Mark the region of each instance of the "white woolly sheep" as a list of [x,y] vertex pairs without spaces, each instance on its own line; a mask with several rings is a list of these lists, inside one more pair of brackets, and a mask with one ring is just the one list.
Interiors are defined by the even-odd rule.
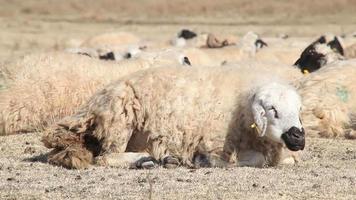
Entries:
[[91,37],[86,40],[80,45],[81,47],[90,48],[94,48],[99,49],[97,48],[102,48],[106,49],[107,48],[111,49],[112,48],[116,48],[120,46],[135,45],[139,44],[140,40],[141,39],[131,33],[123,32],[113,32],[111,33],[106,33]]
[[[210,47],[214,48],[221,47],[228,45],[236,44],[238,40],[237,36],[231,35],[220,34],[202,33],[198,34],[187,29],[182,29],[170,42],[170,44],[176,47],[193,47],[197,48],[204,47]],[[215,40],[217,41],[211,41],[213,40],[211,39]]]
[[229,63],[229,62],[222,64],[225,66],[230,66],[236,68],[250,68],[251,72],[253,70],[257,72],[257,71],[264,70],[262,71],[267,71],[292,82],[293,83],[295,82],[293,81],[298,81],[303,75],[297,67],[279,63],[277,62],[270,62],[255,60],[243,60],[245,61],[233,62]]
[[305,44],[305,41],[299,38],[298,39],[294,38],[290,38],[287,40],[276,38],[264,38],[264,39],[268,44],[268,48],[263,48],[257,51],[255,56],[252,58],[255,60],[266,62],[276,62],[282,63],[287,65],[291,65],[295,63],[295,61],[299,58],[301,53],[304,49],[305,47],[308,43]]
[[[165,166],[174,166],[181,165],[193,167],[221,167],[230,165],[232,154],[236,153],[239,166],[273,166],[279,164],[284,144],[292,151],[302,150],[305,144],[304,131],[300,119],[301,100],[295,89],[287,84],[276,80],[272,75],[268,77],[257,75],[247,68],[237,70],[229,67],[211,68],[179,68],[167,67],[146,70],[124,78],[109,85],[95,94],[76,114],[66,117],[47,130],[42,140],[46,147],[55,149],[49,153],[48,162],[70,168],[85,168],[92,163],[121,167],[124,163],[129,166],[134,163],[134,167],[152,167],[155,161],[159,161]],[[147,154],[152,157],[140,157]],[[131,152],[148,152],[146,153],[133,153]]]
[[8,66],[9,69],[18,69],[8,73],[8,86],[0,92],[1,128],[1,134],[10,134],[44,129],[43,128],[64,116],[71,114],[94,93],[97,89],[122,76],[141,70],[153,67],[168,65],[179,65],[188,61],[174,51],[165,51],[155,53],[145,54],[141,59],[125,60],[118,63],[102,61],[85,56],[75,54],[63,53],[49,53],[29,55],[12,65]]
[[325,137],[329,137],[344,136],[351,139],[356,139],[355,129],[356,125],[352,118],[356,113],[356,104],[355,100],[356,94],[356,85],[354,81],[356,77],[356,60],[347,60],[345,61],[339,61],[329,65],[327,65],[320,70],[312,74],[310,74],[298,81],[299,83],[298,90],[303,98],[303,110],[302,114],[305,122],[305,126],[308,131],[308,135],[314,136],[319,135]]
[[351,45],[346,48],[345,49],[344,54],[345,52],[345,57],[349,59],[354,58],[356,58],[356,43],[352,45]]

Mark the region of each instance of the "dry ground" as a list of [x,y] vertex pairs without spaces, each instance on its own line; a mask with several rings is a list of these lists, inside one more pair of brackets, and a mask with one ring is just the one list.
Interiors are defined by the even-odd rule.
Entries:
[[[0,199],[135,199],[149,199],[151,193],[153,199],[356,199],[356,141],[337,139],[325,139],[309,138],[302,162],[295,166],[283,166],[265,169],[245,168],[223,169],[204,169],[194,170],[182,168],[173,170],[157,169],[149,171],[141,170],[130,170],[96,167],[80,171],[63,169],[43,163],[43,154],[49,151],[40,144],[40,132],[22,135],[0,137]],[[66,1],[48,0],[0,0],[0,64],[13,60],[26,53],[59,49],[75,46],[88,36],[111,31],[130,31],[146,39],[169,38],[182,28],[189,28],[200,31],[208,31],[218,33],[229,33],[241,35],[250,30],[256,31],[263,36],[274,36],[280,33],[286,33],[293,37],[307,37],[311,40],[322,33],[331,32],[338,34],[356,32],[356,0],[327,0],[321,1],[299,0],[294,1],[268,0],[228,0],[210,1],[198,0],[194,1],[182,0],[171,1],[161,0],[142,0],[138,1],[110,0],[95,1],[91,0],[70,0]]]
[[356,199],[356,150],[355,141],[308,138],[307,147],[304,153],[302,162],[295,166],[282,166],[275,168],[260,169],[252,168],[214,169],[201,169],[195,170],[183,168],[171,170],[162,169],[146,170],[131,170],[97,167],[93,167],[87,170],[68,170],[43,163],[42,155],[48,151],[40,144],[40,133],[0,137],[0,199],[81,199],[85,198],[92,199],[149,199],[150,192],[153,199],[340,199]]

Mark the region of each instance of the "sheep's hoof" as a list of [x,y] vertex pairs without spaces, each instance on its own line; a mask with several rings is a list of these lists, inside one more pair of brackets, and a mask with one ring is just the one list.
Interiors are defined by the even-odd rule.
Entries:
[[194,159],[194,167],[197,168],[204,168],[211,167],[211,163],[209,157],[207,155],[203,154],[197,154],[196,156],[195,154],[193,161]]
[[108,166],[108,164],[106,156],[99,156],[94,159],[94,164],[100,166]]
[[152,169],[158,166],[158,162],[155,158],[151,157],[143,157],[141,158],[134,163],[130,168],[133,169]]
[[350,139],[356,139],[356,131],[352,130],[348,131],[345,133],[345,138]]
[[163,167],[169,169],[175,168],[179,166],[180,164],[179,160],[176,158],[172,156],[167,156],[163,158],[161,164],[162,162]]

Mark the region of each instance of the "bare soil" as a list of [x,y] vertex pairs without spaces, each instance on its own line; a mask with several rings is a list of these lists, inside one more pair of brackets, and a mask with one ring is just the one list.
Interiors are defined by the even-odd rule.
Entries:
[[47,164],[43,155],[48,151],[40,142],[40,133],[26,134],[0,137],[0,199],[131,199],[351,199],[356,199],[356,148],[355,141],[339,139],[326,139],[308,138],[307,147],[303,154],[303,161],[294,166],[282,166],[264,169],[244,167],[239,168],[219,169],[210,168],[202,169],[190,169],[184,168],[172,169],[134,170],[99,167],[92,167],[86,170],[69,170]]

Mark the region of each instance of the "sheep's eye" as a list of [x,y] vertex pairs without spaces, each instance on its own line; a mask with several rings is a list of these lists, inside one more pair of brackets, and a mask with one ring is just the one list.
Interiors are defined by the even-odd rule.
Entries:
[[274,117],[278,119],[279,117],[278,113],[274,106],[273,106],[268,110],[273,110],[275,114],[274,113]]

